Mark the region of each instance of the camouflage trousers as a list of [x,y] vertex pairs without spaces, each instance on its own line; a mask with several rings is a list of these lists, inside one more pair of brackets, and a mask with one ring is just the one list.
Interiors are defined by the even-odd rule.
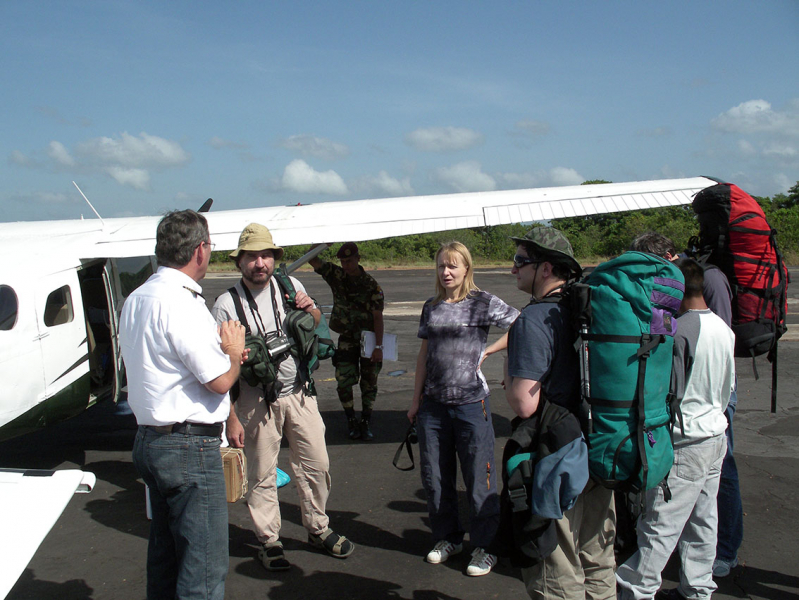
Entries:
[[382,362],[373,363],[370,359],[360,357],[360,339],[352,339],[339,337],[338,348],[333,359],[338,396],[343,408],[348,409],[354,408],[354,400],[353,387],[360,382],[362,405],[363,412],[370,413],[377,395],[377,379],[382,366]]

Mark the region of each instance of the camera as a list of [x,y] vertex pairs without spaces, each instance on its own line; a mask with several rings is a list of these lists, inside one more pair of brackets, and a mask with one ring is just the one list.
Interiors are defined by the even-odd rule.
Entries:
[[290,350],[290,343],[286,334],[275,336],[275,337],[267,341],[266,346],[268,354],[271,359],[275,359],[286,352]]
[[418,436],[417,432],[416,425],[414,422],[409,428],[406,434],[406,440],[412,444],[416,444],[418,441]]

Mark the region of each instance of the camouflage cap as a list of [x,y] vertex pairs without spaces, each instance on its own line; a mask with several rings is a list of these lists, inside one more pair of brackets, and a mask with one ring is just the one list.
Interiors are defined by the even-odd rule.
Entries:
[[230,258],[236,259],[243,251],[253,251],[257,252],[265,250],[272,250],[274,255],[275,260],[280,260],[284,252],[282,248],[274,244],[271,233],[268,228],[260,224],[252,223],[244,228],[240,236],[238,246],[234,251],[229,254]]
[[336,255],[338,259],[347,258],[355,256],[359,256],[359,251],[357,245],[353,242],[346,242],[341,246]]
[[558,264],[568,267],[578,278],[583,270],[574,257],[572,246],[564,234],[556,228],[550,227],[534,227],[521,237],[510,237],[516,244],[532,246],[537,256],[545,259],[553,264]]

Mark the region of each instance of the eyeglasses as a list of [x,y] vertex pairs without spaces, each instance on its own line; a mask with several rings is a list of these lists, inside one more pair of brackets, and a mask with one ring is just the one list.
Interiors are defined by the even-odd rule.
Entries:
[[529,264],[540,264],[542,261],[523,256],[516,254],[513,258],[513,264],[515,268],[520,269]]
[[202,242],[202,244],[204,244],[210,248],[213,253],[214,250],[216,245],[215,243],[207,242]]

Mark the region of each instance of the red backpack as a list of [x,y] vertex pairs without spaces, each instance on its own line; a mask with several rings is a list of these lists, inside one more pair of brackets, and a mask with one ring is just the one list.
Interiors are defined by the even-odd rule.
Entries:
[[767,353],[772,366],[772,411],[776,411],[776,385],[777,341],[786,330],[785,319],[787,312],[787,288],[790,278],[776,241],[776,232],[766,220],[763,210],[754,198],[733,184],[720,183],[698,192],[692,204],[699,222],[698,259],[702,262],[717,266],[728,278],[732,292],[732,328],[736,336],[735,356],[743,357],[756,357]]

